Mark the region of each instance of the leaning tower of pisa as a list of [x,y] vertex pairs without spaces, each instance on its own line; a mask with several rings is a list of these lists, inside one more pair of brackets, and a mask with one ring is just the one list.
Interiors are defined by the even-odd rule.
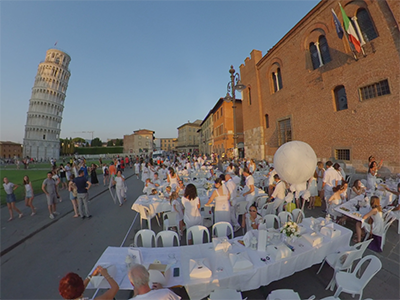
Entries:
[[28,156],[38,160],[42,159],[46,160],[52,158],[58,159],[60,148],[59,141],[62,116],[68,83],[70,76],[70,71],[68,67],[71,59],[69,55],[57,49],[49,49],[46,54],[46,59],[39,64],[37,73],[32,91],[25,129],[24,145],[23,149],[24,157]]

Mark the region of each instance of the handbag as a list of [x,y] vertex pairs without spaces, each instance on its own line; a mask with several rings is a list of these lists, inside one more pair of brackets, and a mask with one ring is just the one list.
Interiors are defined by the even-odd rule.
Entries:
[[322,203],[321,204],[321,199],[318,195],[317,197],[316,195],[314,205],[316,207],[321,207]]

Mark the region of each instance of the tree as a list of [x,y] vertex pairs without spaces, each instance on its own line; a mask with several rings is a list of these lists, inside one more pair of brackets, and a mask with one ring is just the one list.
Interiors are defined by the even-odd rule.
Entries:
[[121,139],[116,139],[115,145],[118,146],[123,146],[123,140]]
[[102,141],[97,137],[95,138],[91,141],[91,146],[94,147],[101,147],[102,145]]
[[113,142],[114,141],[110,140],[107,142],[107,146],[114,146]]

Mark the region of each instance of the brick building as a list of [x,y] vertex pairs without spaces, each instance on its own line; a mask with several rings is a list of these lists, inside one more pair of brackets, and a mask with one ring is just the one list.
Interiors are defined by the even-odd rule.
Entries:
[[[213,145],[212,152],[219,154],[220,156],[224,156],[233,157],[234,141],[233,137],[234,133],[233,110],[231,102],[225,102],[221,97],[212,109],[213,129]],[[236,99],[236,119],[237,143],[242,150],[243,148],[243,129],[242,106],[242,102],[240,99]]]
[[345,36],[339,40],[334,24],[331,9],[335,11],[340,21],[343,22],[338,1],[321,1],[276,44],[263,57],[261,51],[253,50],[250,56],[240,68],[242,82],[248,86],[243,92],[243,124],[246,156],[272,161],[275,152],[279,146],[288,141],[295,140],[303,141],[311,145],[320,161],[331,159],[344,162],[348,170],[366,171],[368,156],[373,155],[378,159],[383,159],[385,171],[400,172],[400,139],[399,135],[400,115],[399,103],[400,45],[399,23],[400,15],[400,1],[342,1],[340,3],[357,30],[361,41],[366,43],[362,47],[364,52],[353,53]]
[[200,135],[199,148],[201,154],[211,154],[213,151],[213,141],[214,133],[213,128],[214,130],[213,121],[213,112],[211,109],[200,125],[199,134]]
[[140,129],[135,131],[130,135],[124,135],[123,139],[124,141],[124,153],[134,154],[135,155],[146,154],[150,154],[153,150],[153,143],[154,135],[155,131],[144,129]]
[[21,158],[22,156],[23,149],[22,144],[9,141],[0,141],[0,158],[9,159],[17,158]]

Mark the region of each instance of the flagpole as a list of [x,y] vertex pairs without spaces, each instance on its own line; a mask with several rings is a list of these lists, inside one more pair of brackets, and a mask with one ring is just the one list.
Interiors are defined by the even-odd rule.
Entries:
[[[346,37],[346,39],[351,50],[356,61],[358,61],[358,58],[356,54],[355,55],[355,50],[354,48],[353,50],[354,46],[353,47],[348,37],[347,31],[345,30],[343,30]],[[339,1],[339,6],[342,7],[340,3]],[[342,17],[343,19],[343,14]]]

